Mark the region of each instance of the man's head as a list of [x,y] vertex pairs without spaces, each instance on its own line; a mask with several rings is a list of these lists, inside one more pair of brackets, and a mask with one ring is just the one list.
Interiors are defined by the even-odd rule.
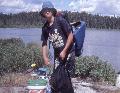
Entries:
[[49,2],[44,2],[42,6],[42,10],[40,12],[41,16],[43,16],[43,17],[48,19],[48,20],[52,18],[52,16],[56,16],[57,11],[54,7],[52,3],[48,1]]

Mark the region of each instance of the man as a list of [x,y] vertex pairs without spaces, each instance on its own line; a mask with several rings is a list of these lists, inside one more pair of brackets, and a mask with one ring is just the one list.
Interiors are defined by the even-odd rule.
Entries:
[[[61,17],[57,17],[56,14],[57,12],[53,5],[49,2],[45,3],[43,3],[42,9],[40,13],[47,21],[44,25],[42,29],[42,33],[41,38],[42,42],[43,58],[46,65],[49,65],[50,64],[47,52],[47,40],[49,40],[50,44],[51,42],[54,49],[54,59],[55,63],[54,70],[56,69],[59,64],[59,62],[65,62],[65,65],[71,77],[73,77],[75,72],[75,64],[74,66],[75,59],[75,55],[73,51],[72,52],[73,46],[73,44],[74,40],[72,31],[71,27],[67,21],[63,18]],[[58,25],[59,23],[59,27]],[[71,93],[73,93],[72,91]]]
[[58,61],[60,57],[63,61],[69,61],[65,63],[67,64],[66,65],[71,75],[72,78],[74,76],[74,72],[75,68],[74,70],[75,55],[73,51],[72,53],[73,45],[73,35],[71,27],[67,21],[63,18],[61,17],[57,19],[59,20],[61,25],[60,25],[62,29],[58,29],[61,30],[65,30],[63,31],[57,31],[59,30],[55,28],[55,23],[54,25],[55,21],[56,15],[57,12],[53,5],[49,2],[45,3],[47,2],[43,3],[43,7],[40,13],[41,13],[42,16],[47,19],[47,21],[44,25],[42,29],[42,37],[41,35],[42,44],[43,56],[44,62],[47,66],[48,65],[50,64],[48,56],[47,45],[47,40],[49,39],[50,43],[51,41],[54,49],[55,59],[55,69],[59,63],[57,65],[57,61]]

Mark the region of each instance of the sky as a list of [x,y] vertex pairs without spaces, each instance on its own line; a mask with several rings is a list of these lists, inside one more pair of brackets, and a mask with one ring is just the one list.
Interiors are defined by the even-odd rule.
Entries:
[[120,0],[0,0],[0,12],[5,13],[14,13],[25,12],[34,11],[32,12],[40,11],[42,7],[42,3],[45,1],[50,1],[52,2],[56,9],[61,10],[76,11],[80,12],[84,11],[90,13],[95,14],[99,13],[97,14],[110,15],[119,15],[120,17]]

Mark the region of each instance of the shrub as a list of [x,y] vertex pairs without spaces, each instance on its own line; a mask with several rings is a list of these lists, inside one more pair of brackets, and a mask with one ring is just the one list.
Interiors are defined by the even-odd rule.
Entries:
[[1,39],[0,42],[0,74],[15,72],[22,72],[28,69],[32,63],[36,63],[34,62],[40,63],[39,66],[42,66],[43,63],[42,58],[40,53],[40,49],[39,47],[35,47],[33,48],[29,46],[30,47],[26,46],[25,45],[25,44],[22,39],[18,38],[12,38],[10,39]]
[[80,57],[77,59],[75,60],[77,61],[76,64],[76,74],[82,78],[86,78],[88,77],[92,79],[94,81],[107,81],[109,83],[114,84],[116,79],[116,75],[115,71],[110,64],[105,61],[104,61],[100,59],[98,58],[100,57],[92,56],[86,56],[84,57]]
[[[9,73],[18,72],[16,73],[22,72],[30,68],[30,65],[33,63],[37,63],[39,67],[42,66],[43,66],[43,61],[41,53],[41,49],[40,48],[37,44],[33,43],[30,43],[26,45],[25,44],[22,39],[18,38],[12,38],[10,39],[0,39],[0,73],[1,75],[5,73]],[[100,57],[90,56],[86,56],[84,57],[80,57],[76,59],[76,74],[82,78],[86,78],[88,77],[92,79],[94,81],[107,81],[109,83],[115,83],[116,76],[115,71],[110,64],[102,60],[98,58]]]

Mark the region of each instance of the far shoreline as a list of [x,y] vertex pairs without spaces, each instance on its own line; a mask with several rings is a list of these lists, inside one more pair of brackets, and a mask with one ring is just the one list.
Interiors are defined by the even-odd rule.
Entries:
[[[0,27],[0,29],[33,29],[37,28],[38,29],[42,29],[42,26],[35,26],[31,27]],[[86,30],[95,31],[95,30],[108,31],[120,31],[120,29],[106,29],[94,28],[86,28]]]

